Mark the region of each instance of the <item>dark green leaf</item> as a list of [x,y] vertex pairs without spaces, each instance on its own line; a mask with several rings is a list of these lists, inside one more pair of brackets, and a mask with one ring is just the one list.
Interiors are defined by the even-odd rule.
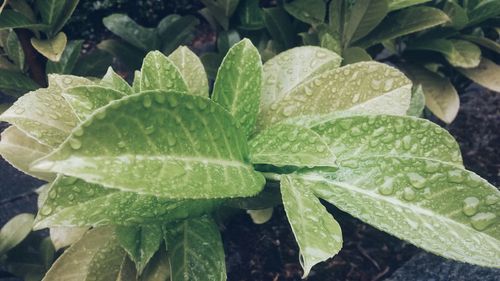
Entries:
[[265,27],[262,11],[259,6],[259,0],[242,0],[237,12],[240,24],[240,28],[248,30],[257,30],[261,29]]
[[306,23],[308,23],[314,26],[323,23],[325,19],[326,13],[326,5],[325,1],[321,0],[295,0],[284,3],[284,9],[290,14],[296,18]]
[[138,273],[141,274],[150,260],[159,248],[163,237],[162,229],[160,225],[150,224],[151,225],[135,226],[120,226],[116,228],[116,234],[119,242],[128,254],[132,261],[135,263]]
[[35,2],[37,8],[41,15],[43,21],[46,25],[50,26],[51,31],[53,31],[53,29],[63,9],[65,4],[65,0],[36,0]]
[[386,0],[357,0],[350,10],[346,17],[347,21],[343,27],[343,41],[346,46],[349,45],[349,42],[354,42],[362,38],[368,34],[384,19],[388,12],[388,4]]
[[139,25],[129,17],[124,14],[113,14],[108,16],[103,19],[103,23],[105,27],[125,41],[136,47],[141,49],[145,51],[158,49],[159,45],[159,39],[158,41],[156,30],[152,28],[146,28]]
[[226,54],[233,45],[237,43],[241,40],[240,36],[237,30],[230,30],[226,31],[220,31],[217,37],[217,51],[222,54]]
[[9,71],[0,69],[0,89],[5,90],[11,90],[15,91],[21,95],[27,92],[35,89],[39,87],[39,85],[22,73],[20,72]]
[[264,21],[267,29],[271,35],[274,40],[282,46],[282,48],[288,49],[294,46],[295,38],[296,35],[293,29],[290,17],[288,15],[282,8],[274,7],[276,8],[267,8],[263,9]]
[[389,10],[392,11],[393,11],[416,5],[427,2],[432,1],[430,0],[390,0],[388,1],[389,5]]
[[480,1],[478,5],[477,5],[472,9],[468,11],[469,22],[468,26],[476,25],[481,23],[488,19],[493,18],[500,15],[500,1],[494,0],[486,0],[484,1]]
[[[84,76],[101,77],[106,71],[108,67],[112,64],[113,58],[108,52],[103,51],[99,49],[95,49],[86,55],[80,56],[77,61],[72,73],[76,75]],[[140,61],[137,66],[140,67]]]
[[237,7],[240,0],[200,0],[206,6],[213,16],[222,27],[227,30],[229,26],[229,19],[232,15]]
[[23,49],[19,40],[18,37],[14,31],[10,31],[3,48],[9,59],[14,62],[18,69],[18,70],[23,71],[24,69],[25,59],[25,55]]
[[163,19],[159,24],[157,29],[161,40],[161,49],[164,54],[169,54],[175,50],[179,45],[190,43],[188,42],[194,38],[194,33],[200,21],[195,16],[189,16],[175,17],[171,15]]
[[0,30],[16,28],[27,28],[35,30],[39,30],[47,28],[47,25],[35,22],[27,18],[23,14],[13,10],[10,9],[3,11],[0,17]]
[[79,0],[64,0],[66,1],[61,1],[65,3],[60,5],[64,5],[63,9],[61,11],[57,20],[53,25],[52,29],[54,33],[56,33],[60,31],[69,19],[73,13],[77,6],[79,2]]

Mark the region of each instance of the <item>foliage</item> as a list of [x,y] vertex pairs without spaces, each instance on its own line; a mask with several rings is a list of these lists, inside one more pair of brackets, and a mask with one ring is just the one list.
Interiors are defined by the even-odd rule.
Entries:
[[335,255],[342,247],[342,232],[337,222],[321,203],[322,199],[374,226],[431,252],[453,259],[485,266],[500,267],[499,190],[463,167],[458,144],[445,130],[424,119],[406,116],[407,112],[418,113],[422,100],[416,91],[412,96],[412,82],[395,68],[376,62],[360,62],[341,67],[341,57],[326,49],[311,46],[294,48],[276,56],[262,65],[258,50],[247,38],[230,48],[217,72],[214,89],[210,95],[200,58],[183,46],[168,57],[157,51],[148,53],[131,86],[110,69],[99,82],[68,75],[49,75],[49,87],[26,94],[0,116],[13,125],[1,135],[2,156],[19,169],[50,182],[40,195],[40,208],[34,222],[34,229],[62,228],[86,233],[58,258],[43,280],[166,280],[226,280],[224,254],[218,226],[212,215],[229,207],[263,211],[275,205],[266,194],[279,193],[300,250],[305,278],[314,265]]

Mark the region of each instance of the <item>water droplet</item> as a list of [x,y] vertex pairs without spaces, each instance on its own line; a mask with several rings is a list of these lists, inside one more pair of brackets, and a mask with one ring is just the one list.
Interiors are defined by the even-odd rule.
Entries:
[[168,145],[173,146],[176,144],[176,139],[174,135],[170,133],[167,136],[167,141]]
[[460,183],[464,181],[464,176],[461,171],[457,170],[452,170],[448,172],[448,180],[451,182],[456,183]]
[[408,136],[403,137],[402,142],[403,143],[403,147],[405,150],[409,150],[411,147],[411,136],[407,135]]
[[316,146],[316,150],[321,153],[325,151],[325,149],[324,145],[320,144]]
[[144,130],[145,134],[149,135],[153,133],[155,131],[155,127],[152,125],[145,127]]
[[417,173],[413,173],[413,172],[407,174],[410,184],[414,187],[418,189],[419,189],[423,188],[426,182],[426,179],[419,174]]
[[52,208],[49,206],[46,205],[42,207],[40,211],[41,215],[47,216],[51,214],[52,212]]
[[164,94],[162,93],[158,93],[154,95],[154,99],[157,103],[162,104],[165,102],[166,98]]
[[190,110],[193,110],[194,108],[194,106],[192,102],[191,101],[187,101],[185,104],[186,108]]
[[105,119],[106,115],[106,111],[102,110],[98,112],[95,115],[95,116],[98,120],[102,120]]
[[82,145],[81,141],[75,138],[71,138],[69,141],[69,143],[71,147],[72,148],[76,150],[80,149]]
[[63,78],[63,83],[68,85],[72,83],[72,79],[68,77],[64,77],[66,78]]
[[288,117],[292,115],[294,111],[294,106],[288,106],[284,108],[282,112],[283,116]]
[[126,145],[125,141],[119,141],[117,144],[119,148],[123,148],[127,146]]
[[208,105],[206,101],[202,99],[198,99],[197,101],[197,105],[200,110],[204,110],[207,106]]
[[143,102],[143,106],[146,108],[150,108],[152,105],[152,101],[150,96],[148,95],[146,96],[144,96]]
[[379,193],[383,195],[390,195],[392,194],[394,190],[393,183],[394,179],[390,177],[386,177],[384,178],[384,182],[378,189]]
[[498,202],[499,198],[498,196],[493,194],[494,195],[488,195],[485,200],[485,204],[488,205],[492,205]]
[[84,133],[84,131],[82,127],[79,127],[75,129],[73,133],[74,136],[78,136],[79,137],[83,135]]
[[69,194],[68,196],[68,200],[73,201],[75,198],[76,197],[72,194]]
[[488,212],[482,212],[475,215],[471,218],[471,223],[472,225],[475,229],[480,231],[485,229],[489,226],[492,225],[496,218],[496,215],[492,213]]
[[173,95],[167,95],[167,100],[170,106],[172,107],[176,107],[178,105],[178,101],[176,97]]
[[414,190],[410,187],[406,187],[403,192],[403,198],[408,201],[411,201],[415,199],[416,198],[416,194]]
[[49,192],[49,198],[51,199],[55,199],[57,197],[57,193],[55,189],[51,189]]
[[474,197],[468,197],[464,199],[463,206],[463,211],[465,215],[470,216],[471,216],[477,213],[478,207],[480,202],[478,198]]

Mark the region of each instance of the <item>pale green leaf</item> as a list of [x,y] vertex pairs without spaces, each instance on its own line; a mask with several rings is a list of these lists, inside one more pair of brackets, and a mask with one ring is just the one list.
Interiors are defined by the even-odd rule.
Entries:
[[236,120],[248,137],[253,132],[257,114],[259,110],[259,106],[262,89],[262,65],[260,56],[258,51],[248,39],[244,39],[232,47],[223,60],[216,77],[213,92],[212,99],[226,109]]
[[88,183],[74,178],[64,177],[58,177],[51,185],[47,193],[47,198],[37,215],[35,222],[35,228],[40,229],[48,227],[75,227],[111,225],[121,225],[130,226],[170,221],[184,219],[191,216],[198,216],[212,211],[221,202],[217,200],[180,200],[174,201],[148,195],[140,195],[130,192],[124,192],[114,189],[108,189],[98,185]]
[[344,166],[334,172],[312,173],[301,176],[302,184],[310,186],[319,197],[330,202],[342,210],[380,229],[436,254],[452,259],[484,266],[500,267],[500,210],[499,206],[500,192],[494,187],[478,176],[455,165],[435,160],[404,157],[368,157],[357,159],[356,163],[348,167]]
[[63,92],[65,90],[73,87],[85,85],[94,85],[94,82],[86,78],[71,75],[49,74],[48,77],[48,82],[49,86],[48,89],[52,94],[61,95]]
[[170,281],[179,281],[202,280],[221,281],[226,280],[226,273],[224,251],[219,231],[213,219],[206,216],[205,217],[195,218],[182,221],[165,227],[165,237],[171,269]]
[[50,229],[50,238],[56,250],[58,250],[70,246],[81,239],[86,232],[88,231],[89,227],[54,227]]
[[245,162],[248,156],[245,137],[227,111],[215,103],[203,97],[181,94],[174,92],[151,91],[129,96],[113,102],[95,112],[92,117],[83,122],[61,146],[58,150],[34,164],[38,170],[51,171],[81,178],[89,182],[136,193],[153,195],[168,198],[211,198],[252,196],[259,192],[264,184],[264,179],[260,174],[253,171],[252,166]]
[[251,163],[256,164],[269,164],[279,166],[291,165],[300,167],[309,166],[336,166],[335,161],[336,157],[330,150],[328,146],[318,134],[310,129],[290,124],[278,124],[260,132],[249,141]]
[[418,87],[414,87],[412,91],[412,96],[411,100],[410,105],[407,112],[405,113],[409,116],[411,116],[420,117],[423,113],[423,111],[425,107],[425,97],[422,86],[418,84]]
[[456,67],[471,68],[477,67],[479,65],[481,58],[481,52],[480,48],[476,45],[472,43],[462,40],[449,40],[453,45],[453,52],[449,55],[444,54],[446,58],[450,64]]
[[190,94],[207,97],[209,96],[209,89],[207,77],[204,67],[200,59],[187,47],[183,46],[177,48],[173,53],[169,55],[169,59],[176,65],[182,76],[184,80],[187,85],[188,91]]
[[328,213],[326,209],[310,190],[308,185],[304,183],[301,179],[293,176],[283,176],[281,182],[281,191],[284,208],[289,222],[300,249],[300,262],[304,271],[302,278],[306,278],[309,274],[313,266],[332,257],[338,253],[342,247],[342,234],[340,226],[332,216]]
[[337,156],[338,165],[356,163],[357,158],[363,157],[388,155],[399,156],[437,159],[441,161],[461,165],[462,161],[459,146],[451,135],[437,125],[424,119],[405,116],[379,115],[357,116],[337,118],[317,125],[311,129],[319,134],[328,145],[333,154]]
[[85,86],[78,86],[70,88],[64,91],[62,95],[70,105],[73,110],[77,116],[80,120],[84,120],[90,116],[96,110],[110,103],[111,101],[119,99],[125,96],[127,93],[122,92],[109,88],[96,85],[89,85]]
[[38,142],[21,131],[14,126],[11,126],[3,131],[1,135],[0,148],[0,155],[13,166],[23,172],[43,180],[50,181],[55,178],[55,174],[51,173],[42,173],[32,172],[29,168],[34,161],[43,157],[53,150],[49,147]]
[[150,50],[158,49],[159,45],[159,42],[155,28],[146,28],[139,25],[129,17],[124,14],[113,14],[108,16],[103,19],[103,23],[105,27],[118,36],[135,47],[139,48],[145,51]]
[[157,251],[163,238],[163,233],[160,225],[152,224],[147,225],[137,226],[120,226],[116,228],[116,233],[119,242],[128,254],[131,260],[135,263],[138,273],[141,274],[150,260]]
[[77,62],[83,44],[83,40],[74,40],[67,43],[66,47],[63,52],[59,61],[57,62],[47,61],[46,70],[47,73],[71,74]]
[[295,0],[284,3],[284,9],[290,14],[296,18],[304,22],[312,25],[316,25],[324,22],[326,14],[326,6],[325,1],[321,0]]
[[33,223],[34,217],[32,214],[23,213],[16,216],[11,219],[1,228],[0,233],[0,256],[2,256],[17,245],[26,238],[31,231]]
[[162,90],[166,91],[171,90],[187,92],[188,88],[179,70],[172,61],[160,52],[158,51],[154,51],[149,53],[148,53],[144,59],[141,70],[140,81],[140,87],[141,91],[152,90]]
[[123,94],[128,95],[133,94],[134,92],[132,88],[122,77],[115,73],[111,67],[109,67],[106,73],[99,83],[99,85],[105,87],[110,88],[123,93]]
[[[260,108],[265,111],[269,109],[270,105],[282,99],[288,95],[290,91],[306,80],[321,72],[339,67],[342,59],[337,54],[322,48],[310,46],[304,47],[297,47],[286,51],[274,57],[266,62],[263,67],[263,74],[264,80]],[[261,126],[266,124],[259,124]]]
[[88,231],[83,238],[74,244],[61,255],[52,266],[43,279],[43,281],[84,281],[88,280],[105,281],[116,280],[119,275],[123,261],[125,257],[125,253],[119,244],[112,228],[98,228]]
[[435,8],[423,6],[413,7],[393,13],[386,17],[384,19],[370,34],[355,44],[361,47],[368,47],[374,45],[383,41],[399,37],[439,25],[449,21],[448,16],[440,10]]
[[252,210],[248,210],[246,211],[249,215],[253,222],[253,223],[258,224],[263,224],[267,222],[272,218],[273,213],[273,209],[271,206],[271,208]]
[[352,114],[356,113],[369,114],[383,114],[404,115],[408,108],[411,96],[411,81],[395,68],[376,62],[360,62],[324,72],[302,83],[277,99],[271,101],[266,97],[268,103],[262,104],[258,121],[259,129],[284,120],[288,123],[308,124],[331,118],[340,114]]
[[469,69],[461,68],[457,68],[458,71],[468,78],[482,86],[489,89],[493,91],[500,92],[500,66],[494,62],[483,57],[478,67]]
[[40,53],[47,58],[52,61],[57,62],[60,60],[66,46],[67,42],[67,36],[62,31],[52,38],[46,40],[42,40],[35,38],[36,37],[31,38],[31,43],[34,48]]
[[388,4],[386,0],[357,0],[350,10],[344,27],[343,36],[343,40],[347,46],[349,42],[352,42],[356,41],[370,33],[385,17],[388,12]]
[[445,122],[450,123],[454,120],[458,112],[460,101],[456,90],[450,82],[448,78],[445,78],[420,66],[407,64],[405,68],[416,84],[421,84],[424,92],[426,105],[432,113]]
[[389,0],[389,10],[392,11],[393,11],[416,5],[427,2],[432,1],[430,0]]

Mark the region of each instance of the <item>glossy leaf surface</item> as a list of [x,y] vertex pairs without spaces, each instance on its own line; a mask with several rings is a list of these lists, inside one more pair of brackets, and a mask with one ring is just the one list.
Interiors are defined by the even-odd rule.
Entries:
[[140,87],[141,91],[154,90],[162,90],[166,91],[171,90],[187,92],[188,88],[179,70],[172,61],[160,52],[158,51],[155,51],[148,53],[144,59],[141,71]]
[[173,53],[169,55],[169,59],[176,65],[182,76],[187,86],[189,93],[195,95],[207,97],[209,96],[209,90],[207,76],[203,65],[199,58],[187,47],[183,46],[177,48]]
[[160,225],[154,224],[138,226],[121,226],[116,228],[116,233],[119,243],[125,250],[135,264],[138,272],[140,275],[150,260],[160,247],[160,244],[163,239],[163,233]]

